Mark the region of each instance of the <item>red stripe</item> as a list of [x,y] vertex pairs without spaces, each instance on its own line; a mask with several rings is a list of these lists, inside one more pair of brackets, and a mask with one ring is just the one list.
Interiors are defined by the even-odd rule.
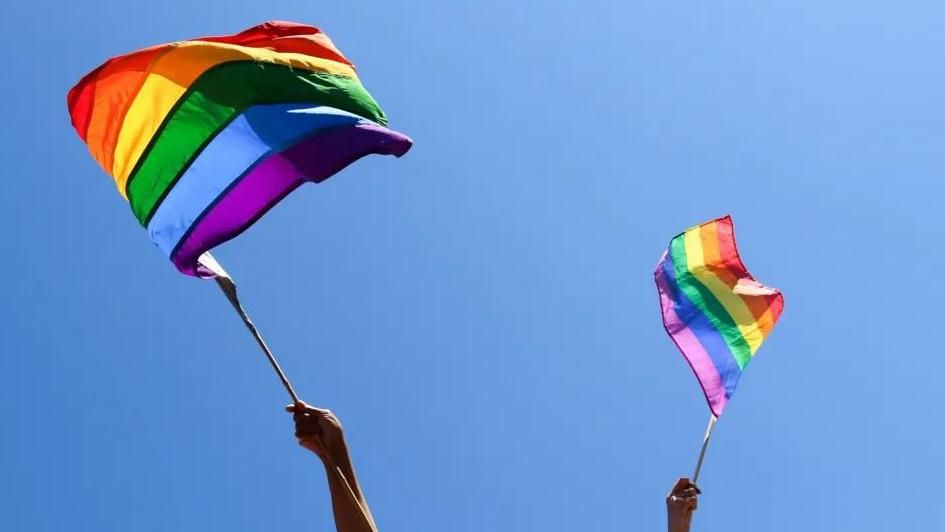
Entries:
[[85,141],[92,110],[94,98],[94,83],[97,74],[102,67],[86,75],[79,83],[70,90],[67,96],[67,103],[72,123],[77,132],[84,142]]
[[202,37],[194,40],[232,44],[253,47],[264,47],[271,48],[276,51],[296,52],[341,62],[353,66],[341,53],[321,30],[315,27],[286,21],[268,21],[233,35]]
[[750,277],[739,256],[736,245],[732,220],[730,216],[727,216],[715,222],[717,227],[716,231],[721,260],[725,268],[738,278]]

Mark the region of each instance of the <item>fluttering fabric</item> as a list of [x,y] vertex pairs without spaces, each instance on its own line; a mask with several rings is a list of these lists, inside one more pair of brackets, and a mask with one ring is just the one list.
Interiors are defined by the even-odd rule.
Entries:
[[713,415],[720,416],[733,393],[744,370],[780,317],[784,303],[783,296],[778,290],[764,286],[755,280],[747,270],[738,254],[731,217],[726,216],[690,229],[674,237],[656,268],[655,278],[660,298],[664,327],[693,370],[704,392]]
[[67,95],[72,124],[96,160],[112,178],[152,240],[183,274],[212,277],[214,271],[202,264],[201,256],[212,248],[240,234],[297,187],[306,182],[322,182],[366,154],[404,155],[413,143],[407,136],[387,128],[387,116],[360,82],[354,67],[318,28],[287,22],[267,22],[234,35],[202,38],[160,45],[113,58],[85,76]]

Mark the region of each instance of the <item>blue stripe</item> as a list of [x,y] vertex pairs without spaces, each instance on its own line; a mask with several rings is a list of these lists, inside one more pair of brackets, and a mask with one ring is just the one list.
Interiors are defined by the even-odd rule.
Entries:
[[335,108],[294,103],[290,104],[257,105],[249,108],[216,135],[179,179],[156,210],[147,227],[150,238],[168,257],[194,222],[231,184],[261,159],[272,153],[283,150],[319,131],[345,125],[371,122],[358,116]]
[[701,310],[679,290],[671,257],[668,252],[660,266],[666,279],[670,297],[673,303],[675,311],[680,320],[688,326],[709,355],[721,378],[727,398],[731,398],[742,373],[733,354],[721,333],[717,330]]

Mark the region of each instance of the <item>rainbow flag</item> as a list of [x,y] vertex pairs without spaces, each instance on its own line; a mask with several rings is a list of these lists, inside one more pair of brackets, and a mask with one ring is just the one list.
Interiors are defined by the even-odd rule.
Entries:
[[654,274],[660,298],[664,327],[691,367],[702,387],[713,415],[720,416],[733,393],[745,367],[755,354],[780,317],[783,307],[783,296],[778,290],[764,286],[755,280],[747,270],[738,254],[731,216],[726,216],[690,229],[674,237],[659,263]]
[[234,35],[207,37],[155,46],[110,59],[86,76],[69,92],[67,102],[73,125],[97,161],[112,178],[152,240],[182,273],[207,277],[214,273],[200,263],[202,254],[241,233],[304,181],[321,182],[368,153],[402,156],[413,144],[409,138],[388,128],[385,114],[361,83],[352,64],[318,28],[287,22],[267,22]]

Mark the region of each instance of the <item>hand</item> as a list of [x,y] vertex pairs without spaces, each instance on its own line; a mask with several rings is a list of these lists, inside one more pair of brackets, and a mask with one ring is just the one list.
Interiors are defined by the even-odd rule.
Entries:
[[688,532],[693,513],[697,508],[697,497],[701,492],[696,485],[691,482],[688,478],[680,478],[666,498],[668,516],[669,532]]
[[323,460],[333,465],[346,456],[347,452],[342,426],[339,420],[330,410],[316,408],[300,401],[299,403],[287,405],[286,411],[292,413],[296,428],[296,436],[301,446],[313,452]]

